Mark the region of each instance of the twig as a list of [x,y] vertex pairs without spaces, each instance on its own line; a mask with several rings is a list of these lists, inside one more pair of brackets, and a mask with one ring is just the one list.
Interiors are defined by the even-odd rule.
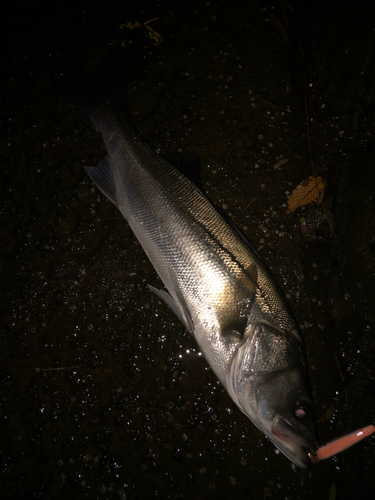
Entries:
[[336,362],[339,372],[340,376],[341,376],[342,382],[345,382],[344,376],[341,369],[338,359],[335,352],[333,350],[333,352]]
[[35,370],[35,372],[44,371],[59,371],[72,370],[76,368],[78,368],[78,366],[73,366],[71,367],[56,367],[44,368],[40,368],[36,367]]
[[245,208],[244,211],[246,211],[251,205],[255,200],[259,194],[260,193],[258,193]]
[[[319,191],[318,186],[317,184],[315,170],[312,155],[311,143],[309,125],[308,107],[307,104],[307,93],[305,90],[305,102],[306,122],[307,134],[310,159],[312,170],[313,176],[315,180],[315,183],[316,187],[318,193]],[[324,215],[330,227],[332,234],[335,234],[331,223],[323,201],[322,199],[321,204],[321,205],[323,209]]]
[[160,18],[154,18],[150,20],[143,23],[143,25],[146,25],[154,21],[156,21]]
[[283,0],[282,1],[282,3],[288,7],[293,13],[295,12],[292,7],[291,7]]

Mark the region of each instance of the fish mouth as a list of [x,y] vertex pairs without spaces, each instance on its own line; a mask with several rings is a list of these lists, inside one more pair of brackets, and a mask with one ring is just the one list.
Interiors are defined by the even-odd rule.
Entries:
[[296,426],[295,424],[290,422],[284,417],[279,416],[274,419],[271,427],[269,437],[281,452],[297,465],[303,468],[308,468],[312,463],[310,457],[314,453],[317,448],[317,443],[309,431],[305,428],[300,429],[300,425]]

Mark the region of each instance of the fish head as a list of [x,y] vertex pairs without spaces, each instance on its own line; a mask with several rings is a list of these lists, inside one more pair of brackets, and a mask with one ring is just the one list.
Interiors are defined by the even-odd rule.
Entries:
[[292,333],[278,330],[265,323],[258,323],[250,328],[250,330],[243,343],[237,350],[232,360],[227,380],[227,388],[232,398],[240,408],[253,422],[274,444],[284,454],[297,465],[303,468],[308,467],[311,463],[308,453],[316,450],[317,446],[315,435],[315,421],[313,405],[303,361],[304,355],[300,339]]

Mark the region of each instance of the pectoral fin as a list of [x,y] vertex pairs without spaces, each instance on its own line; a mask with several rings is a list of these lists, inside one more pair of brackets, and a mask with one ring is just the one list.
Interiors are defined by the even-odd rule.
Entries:
[[151,291],[152,291],[169,306],[174,313],[181,322],[191,334],[194,330],[194,324],[188,308],[184,298],[179,287],[175,287],[176,294],[178,298],[179,306],[176,302],[167,292],[158,289],[150,285],[148,285]]

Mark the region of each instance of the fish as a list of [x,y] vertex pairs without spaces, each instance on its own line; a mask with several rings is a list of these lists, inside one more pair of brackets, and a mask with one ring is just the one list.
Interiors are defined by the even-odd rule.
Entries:
[[118,94],[124,87],[129,69],[121,58],[113,58],[91,73],[84,75],[65,75],[58,80],[57,86],[65,98],[88,118],[100,133],[106,147],[106,156],[99,165],[84,167],[92,181],[107,198],[116,206],[128,223],[160,278],[166,290],[149,285],[149,289],[169,306],[184,326],[194,337],[206,360],[236,405],[281,452],[299,467],[306,468],[311,464],[310,456],[317,448],[314,407],[309,383],[306,355],[300,330],[284,295],[258,251],[225,212],[214,205],[198,185],[177,164],[184,165],[184,158],[177,154],[164,158],[152,150],[132,123],[124,107],[119,104]]

